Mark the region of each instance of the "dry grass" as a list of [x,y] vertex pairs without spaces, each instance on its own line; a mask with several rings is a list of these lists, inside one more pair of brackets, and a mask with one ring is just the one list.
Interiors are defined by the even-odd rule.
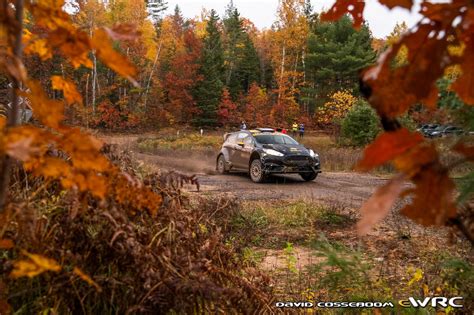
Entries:
[[[472,301],[472,294],[474,275],[473,257],[466,243],[450,244],[446,236],[446,230],[429,230],[420,227],[394,213],[370,235],[364,238],[357,237],[354,224],[358,216],[356,211],[337,203],[323,204],[313,200],[300,200],[298,201],[287,201],[276,204],[268,202],[244,202],[241,212],[242,217],[234,222],[234,242],[244,242],[248,247],[245,252],[248,261],[258,265],[260,269],[267,271],[273,277],[277,301],[392,301],[398,308],[398,300],[409,296],[420,297],[424,294],[440,294],[444,296],[465,296],[465,308],[459,314],[467,313],[474,308]],[[347,310],[317,310],[320,314],[346,314]],[[385,309],[402,314],[417,313],[412,309]],[[422,279],[415,278],[415,273],[422,271]],[[363,310],[357,309],[353,314],[360,314]],[[434,310],[427,309],[429,314],[435,314]]]

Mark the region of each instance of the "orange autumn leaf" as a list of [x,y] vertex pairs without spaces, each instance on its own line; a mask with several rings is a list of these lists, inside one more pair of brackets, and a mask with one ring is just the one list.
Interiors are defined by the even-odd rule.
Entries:
[[409,179],[419,173],[423,167],[430,164],[438,161],[438,154],[435,145],[431,143],[432,144],[421,144],[414,147],[410,149],[406,152],[394,158],[393,163],[396,168],[400,171],[406,173]]
[[112,47],[112,43],[106,31],[102,29],[98,29],[94,34],[92,40],[92,44],[93,48],[97,51],[97,55],[101,61],[113,70],[128,80],[135,85],[139,86],[134,77],[136,74],[136,70],[133,64],[125,57],[119,53]]
[[14,247],[14,244],[12,240],[8,239],[0,239],[0,249],[10,249]]
[[389,214],[390,210],[402,191],[405,178],[404,176],[398,176],[391,180],[390,180],[388,184],[378,188],[376,192],[364,203],[360,210],[362,215],[361,219],[357,224],[358,235],[363,235],[367,234],[373,226],[384,218]]
[[418,173],[413,179],[415,187],[406,191],[403,195],[412,197],[411,203],[402,209],[401,213],[416,222],[423,225],[428,226],[436,225],[437,226],[444,225],[451,218],[456,217],[456,207],[454,195],[455,191],[455,186],[447,171],[436,164]]
[[30,259],[24,260],[18,260],[13,263],[14,268],[10,275],[11,277],[15,278],[24,277],[28,277],[32,278],[44,272],[49,271],[59,272],[61,270],[61,266],[54,260],[40,255],[34,254],[29,253],[25,251],[22,251],[23,255],[27,256]]
[[49,99],[49,98],[43,90],[40,83],[33,80],[29,80],[27,85],[31,92],[24,94],[30,101],[34,116],[42,122],[47,126],[54,128],[58,128],[60,124],[64,118],[64,107],[62,102],[57,101]]
[[22,161],[26,161],[33,155],[39,152],[38,148],[33,146],[33,137],[29,136],[15,141],[8,141],[6,145],[6,153],[10,156],[18,160]]
[[86,274],[80,269],[78,267],[74,267],[73,272],[75,274],[80,278],[86,282],[90,285],[95,287],[98,292],[101,292],[102,290],[100,286],[89,276]]
[[0,132],[5,128],[6,124],[6,117],[4,116],[0,116]]
[[37,54],[40,58],[42,61],[52,58],[52,51],[50,47],[48,47],[47,40],[45,39],[37,39],[30,43],[25,47],[25,53],[28,54]]
[[362,171],[367,171],[384,164],[390,161],[414,147],[423,141],[423,136],[419,133],[415,132],[413,133],[406,129],[403,128],[393,132],[386,132],[376,138],[373,143],[368,146],[364,151],[364,158],[357,164],[356,169]]
[[52,88],[58,90],[62,90],[65,98],[68,103],[71,104],[75,103],[82,104],[83,100],[81,95],[77,90],[76,86],[73,81],[67,80],[65,79],[60,76],[52,76],[51,78],[52,84]]
[[52,32],[48,38],[49,43],[53,46],[59,48],[61,52],[69,61],[75,68],[79,68],[82,65],[91,69],[93,65],[91,60],[89,59],[88,55],[91,49],[91,45],[90,40],[87,34],[81,31],[75,30],[67,30],[62,28],[56,30]]
[[339,19],[347,13],[351,14],[354,20],[353,24],[356,29],[360,28],[363,22],[363,11],[366,3],[362,0],[336,0],[336,3],[328,11],[321,14],[321,21],[335,21]]

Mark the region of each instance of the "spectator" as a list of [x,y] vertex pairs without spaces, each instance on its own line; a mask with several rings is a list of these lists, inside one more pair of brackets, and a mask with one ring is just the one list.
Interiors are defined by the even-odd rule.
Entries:
[[296,121],[295,121],[292,126],[292,134],[294,138],[297,136],[298,129],[298,125]]
[[242,130],[246,130],[247,128],[245,121],[242,121],[241,128],[240,129]]
[[287,134],[287,132],[286,128],[283,128],[281,132],[284,134]]
[[303,123],[302,122],[299,126],[299,137],[302,138],[304,137],[305,129],[305,127]]

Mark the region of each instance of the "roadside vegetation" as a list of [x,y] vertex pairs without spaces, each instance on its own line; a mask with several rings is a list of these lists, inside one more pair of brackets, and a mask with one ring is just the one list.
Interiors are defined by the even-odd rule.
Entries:
[[[243,204],[240,215],[232,222],[232,242],[246,244],[245,259],[249,264],[254,264],[267,271],[272,277],[275,288],[275,299],[279,301],[392,301],[398,312],[405,314],[416,313],[416,309],[403,309],[398,304],[398,300],[411,296],[420,298],[434,294],[444,296],[463,296],[466,307],[463,312],[470,312],[474,310],[473,297],[474,257],[469,254],[471,248],[454,237],[452,241],[448,241],[446,235],[449,231],[424,230],[393,212],[385,223],[379,225],[367,238],[359,239],[354,232],[354,226],[359,217],[358,212],[341,204],[333,203],[326,204],[313,200],[284,201],[277,205],[272,202],[248,202]],[[329,310],[321,313],[335,314],[342,311]],[[433,309],[427,309],[429,315],[437,312]]]

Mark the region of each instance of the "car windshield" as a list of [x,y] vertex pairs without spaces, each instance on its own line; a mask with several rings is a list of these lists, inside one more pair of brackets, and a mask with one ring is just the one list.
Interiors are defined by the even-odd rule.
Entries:
[[264,134],[260,134],[262,135],[256,135],[255,138],[258,143],[263,144],[290,144],[295,145],[299,144],[295,140],[288,136],[282,135]]

